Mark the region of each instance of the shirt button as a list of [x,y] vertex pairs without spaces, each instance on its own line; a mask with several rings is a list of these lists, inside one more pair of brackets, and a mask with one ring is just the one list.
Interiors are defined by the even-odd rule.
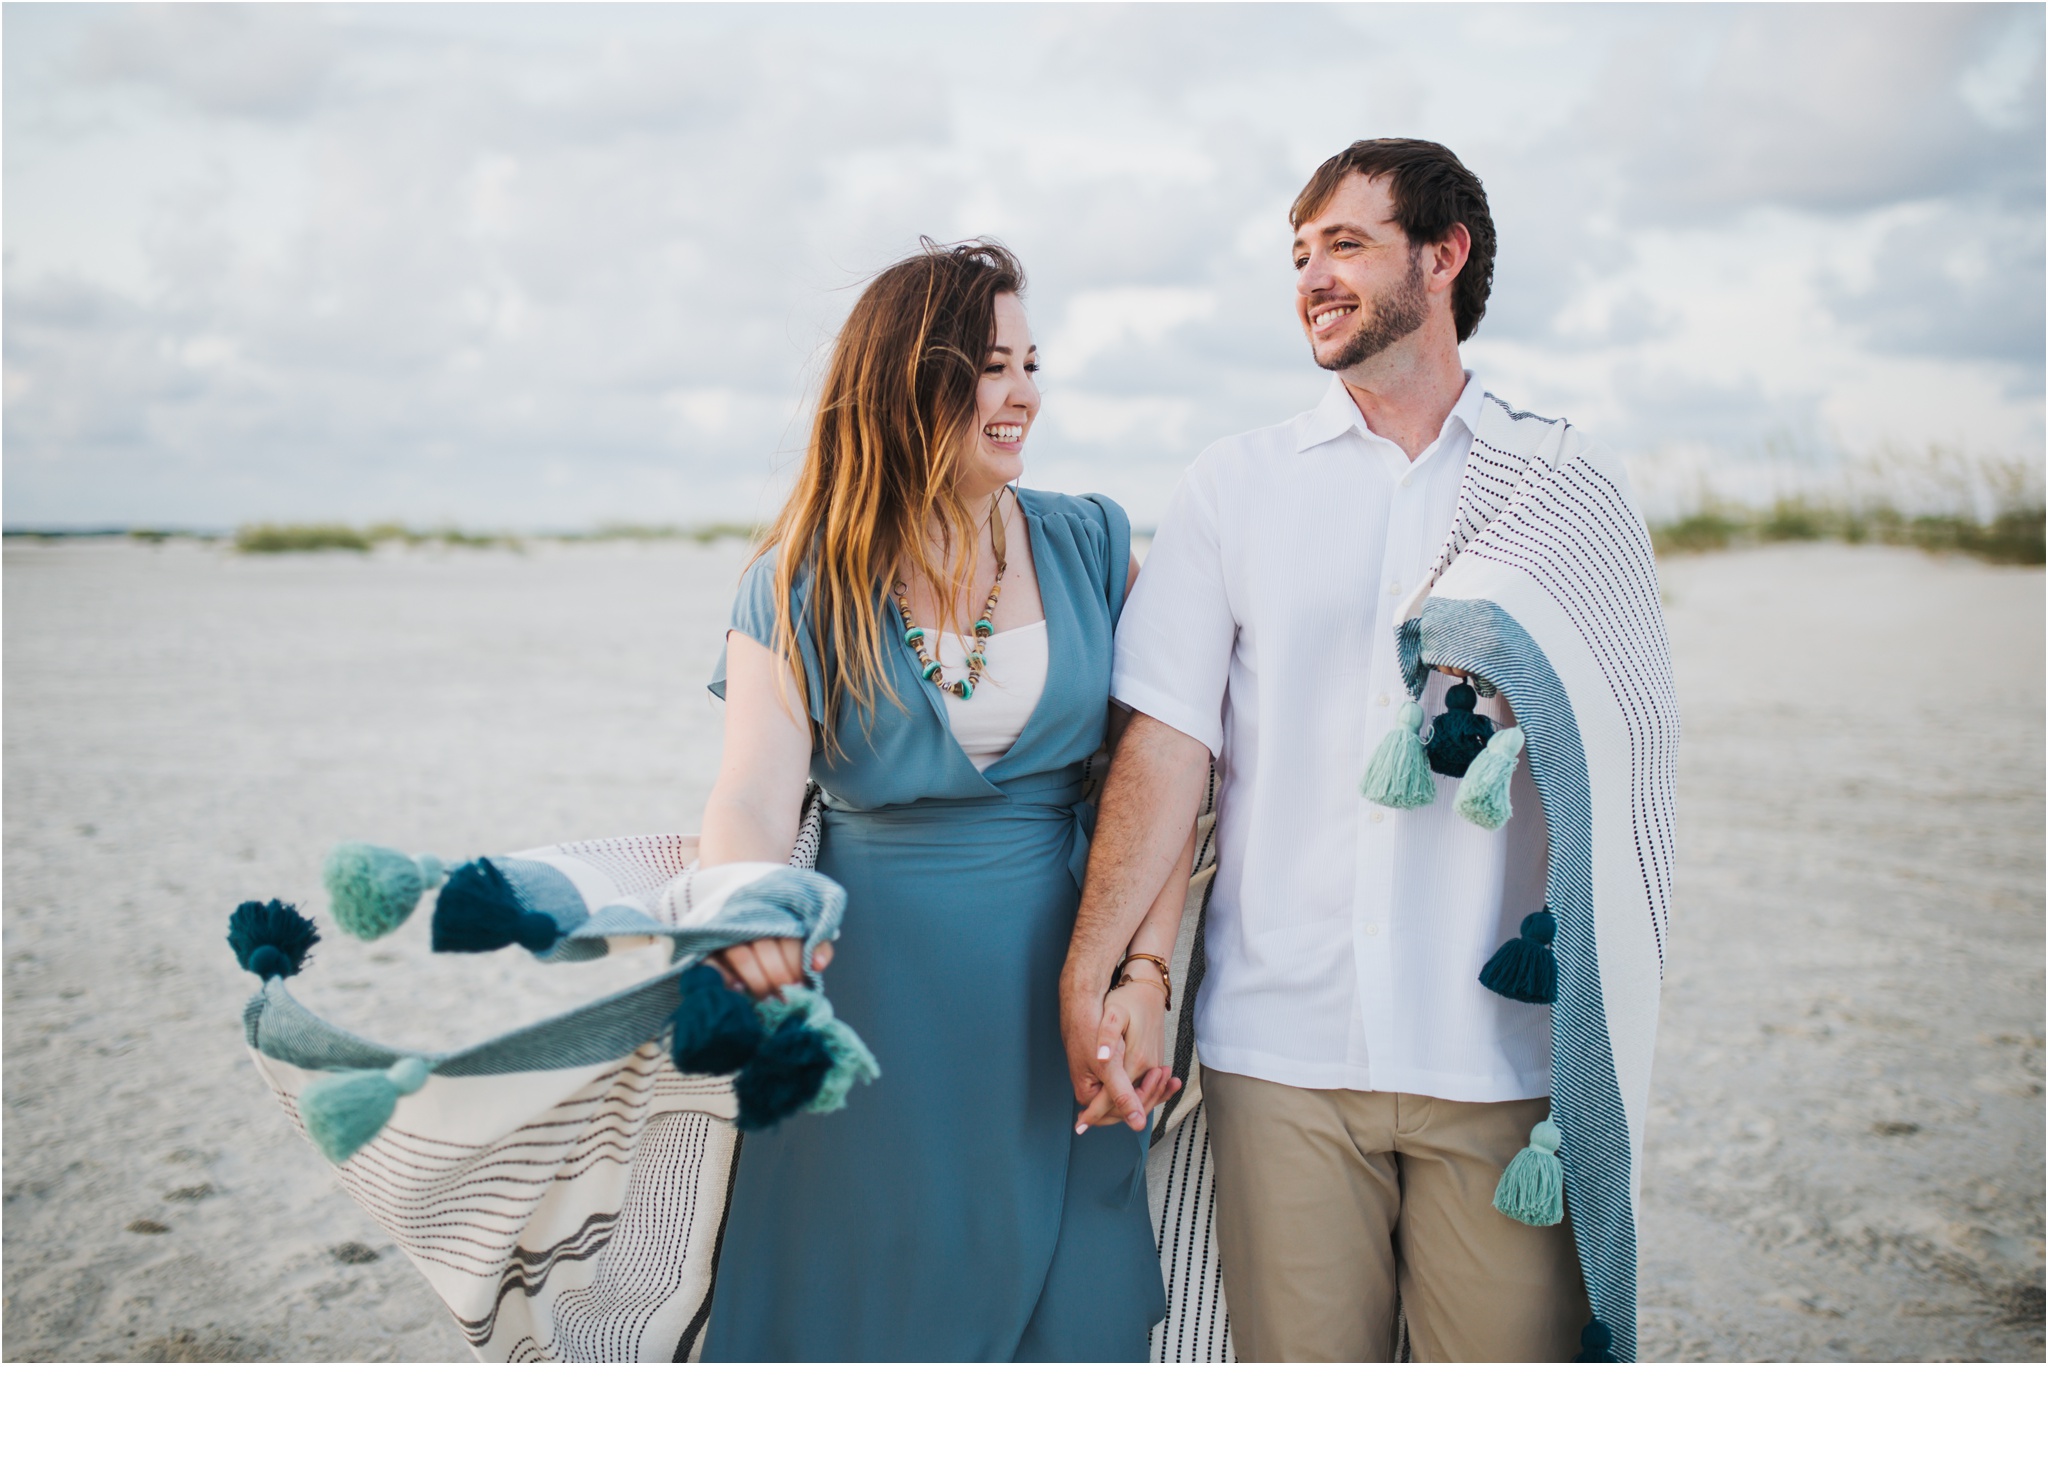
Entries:
[[1377,936],[1379,932],[1379,928],[1377,924],[1367,924],[1365,928],[1365,934],[1369,937]]
[[1390,587],[1389,593],[1396,595],[1400,594],[1402,590],[1402,586],[1400,582],[1396,581]]
[[1376,824],[1383,822],[1384,816],[1384,811],[1375,809],[1371,816],[1371,822]]
[[1387,694],[1383,693],[1377,697],[1377,704],[1382,707],[1389,705],[1389,698]]

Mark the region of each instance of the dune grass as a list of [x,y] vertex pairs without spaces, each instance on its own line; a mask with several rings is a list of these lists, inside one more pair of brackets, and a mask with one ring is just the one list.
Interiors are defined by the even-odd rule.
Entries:
[[[420,531],[396,522],[383,522],[359,529],[342,523],[283,524],[259,523],[242,525],[235,533],[232,546],[240,553],[270,554],[337,550],[366,553],[382,543],[399,543],[411,547],[430,545],[466,548],[523,548],[526,538],[510,534],[472,533],[451,527]],[[692,526],[608,522],[588,531],[535,534],[527,538],[566,543],[691,541],[702,545],[733,538],[748,543],[758,536],[762,527],[752,523],[718,522]]]
[[521,548],[521,542],[516,536],[470,533],[451,527],[420,531],[395,522],[383,522],[360,530],[342,523],[288,524],[264,523],[242,525],[235,533],[232,546],[240,553],[271,554],[336,550],[367,553],[380,543],[397,542],[412,546],[432,544],[471,548]]
[[2048,528],[2048,516],[2040,505],[2006,507],[1987,521],[1957,513],[1908,514],[1891,504],[1840,506],[1792,496],[1761,508],[1710,500],[1685,517],[1650,525],[1658,555],[1696,553],[1752,544],[1826,540],[1911,546],[1932,552],[1958,552],[2001,564],[2039,565],[2044,562],[2044,528]]

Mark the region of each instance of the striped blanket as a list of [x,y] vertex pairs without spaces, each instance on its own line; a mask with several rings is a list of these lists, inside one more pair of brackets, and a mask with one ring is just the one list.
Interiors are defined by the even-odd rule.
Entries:
[[1470,671],[1501,689],[1521,728],[1549,834],[1548,904],[1556,919],[1557,994],[1552,1015],[1552,1119],[1561,1131],[1565,1195],[1595,1319],[1610,1331],[1615,1359],[1632,1360],[1636,1345],[1636,1216],[1660,982],[1668,939],[1679,719],[1651,539],[1627,497],[1621,465],[1567,422],[1515,411],[1489,394],[1483,405],[1447,541],[1431,573],[1398,614],[1396,631],[1408,685],[1419,697],[1431,665]]
[[[677,963],[659,976],[573,1011],[455,1053],[420,1054],[370,1041],[334,1026],[300,1004],[285,977],[271,976],[244,1010],[245,1033],[253,1063],[302,1133],[301,1096],[337,1071],[383,1071],[408,1058],[423,1060],[430,1077],[398,1101],[378,1133],[334,1167],[341,1186],[401,1248],[448,1307],[470,1348],[484,1361],[692,1361],[700,1355],[738,1146],[733,1080],[679,1073],[662,1039],[677,999],[677,975],[707,952],[760,935],[802,935],[810,944],[836,934],[838,887],[810,873],[820,842],[820,805],[813,795],[790,864],[696,868],[695,836],[665,835],[586,841],[531,850],[493,860],[526,909],[547,913],[562,937],[536,954],[543,960],[585,959],[666,936],[677,944]],[[1175,1064],[1188,1085],[1156,1126],[1148,1176],[1170,1308],[1152,1337],[1155,1360],[1228,1359],[1228,1330],[1211,1233],[1214,1199],[1190,1028],[1184,1015]],[[1176,958],[1176,1010],[1188,1015],[1200,976],[1199,897],[1214,869],[1207,813],[1201,857]]]
[[[302,1096],[334,1072],[370,1073],[415,1058],[428,1073],[372,1138],[335,1166],[342,1188],[394,1239],[449,1308],[469,1345],[485,1361],[686,1361],[700,1350],[736,1142],[734,1080],[679,1073],[663,1040],[678,1000],[678,975],[716,949],[767,936],[801,937],[809,946],[836,936],[844,898],[836,884],[805,869],[742,863],[697,872],[693,837],[653,836],[583,842],[523,852],[499,862],[525,888],[549,892],[571,942],[600,947],[669,936],[677,962],[665,973],[551,1019],[453,1053],[415,1053],[366,1040],[330,1024],[298,1003],[284,977],[270,977],[244,1011],[251,1059],[303,1133]],[[580,891],[582,921],[568,921],[569,890]]]

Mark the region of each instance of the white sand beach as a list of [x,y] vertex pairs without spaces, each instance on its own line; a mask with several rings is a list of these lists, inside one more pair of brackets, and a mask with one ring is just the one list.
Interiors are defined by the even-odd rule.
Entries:
[[[5,552],[4,1355],[6,1359],[461,1360],[469,1354],[425,1285],[298,1138],[244,1057],[239,1010],[255,984],[236,968],[222,936],[236,902],[280,895],[319,917],[328,934],[294,987],[307,1004],[369,1034],[425,1046],[478,1038],[632,980],[658,958],[547,968],[514,954],[431,957],[424,918],[372,948],[332,930],[317,873],[330,843],[356,837],[459,858],[576,837],[694,827],[716,765],[721,718],[704,688],[743,548],[669,541],[261,557],[204,544],[9,540]],[[1666,983],[1641,1231],[1644,1353],[1662,1359],[2041,1359],[2043,1183],[2043,574],[1889,549],[1808,544],[1667,561],[1664,572],[1685,725],[1675,936]]]

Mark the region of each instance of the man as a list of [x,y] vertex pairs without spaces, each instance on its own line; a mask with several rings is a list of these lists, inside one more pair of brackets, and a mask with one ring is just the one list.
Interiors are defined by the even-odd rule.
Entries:
[[[1101,1012],[1106,977],[1178,852],[1215,759],[1219,846],[1194,1026],[1216,1176],[1216,1232],[1236,1354],[1243,1360],[1380,1360],[1392,1357],[1403,1312],[1418,1360],[1552,1360],[1633,1356],[1634,1193],[1668,877],[1670,760],[1677,728],[1649,545],[1614,464],[1567,424],[1507,409],[1462,368],[1458,349],[1485,313],[1495,235],[1481,182],[1440,144],[1395,138],[1354,144],[1319,168],[1292,207],[1297,316],[1317,364],[1334,376],[1320,405],[1286,423],[1212,444],[1187,471],[1118,628],[1113,696],[1135,713],[1109,776],[1062,992],[1077,1097],[1141,1115]],[[1529,735],[1504,828],[1458,818],[1451,779],[1425,774],[1416,806],[1384,807],[1360,797],[1360,777],[1381,742],[1430,716],[1465,673],[1476,674],[1477,711]],[[1556,906],[1557,949],[1522,943],[1557,970],[1555,1004],[1502,995],[1477,976],[1529,916]],[[1524,1144],[1564,1179],[1554,1213],[1515,1219],[1495,1208],[1496,1186]]]

